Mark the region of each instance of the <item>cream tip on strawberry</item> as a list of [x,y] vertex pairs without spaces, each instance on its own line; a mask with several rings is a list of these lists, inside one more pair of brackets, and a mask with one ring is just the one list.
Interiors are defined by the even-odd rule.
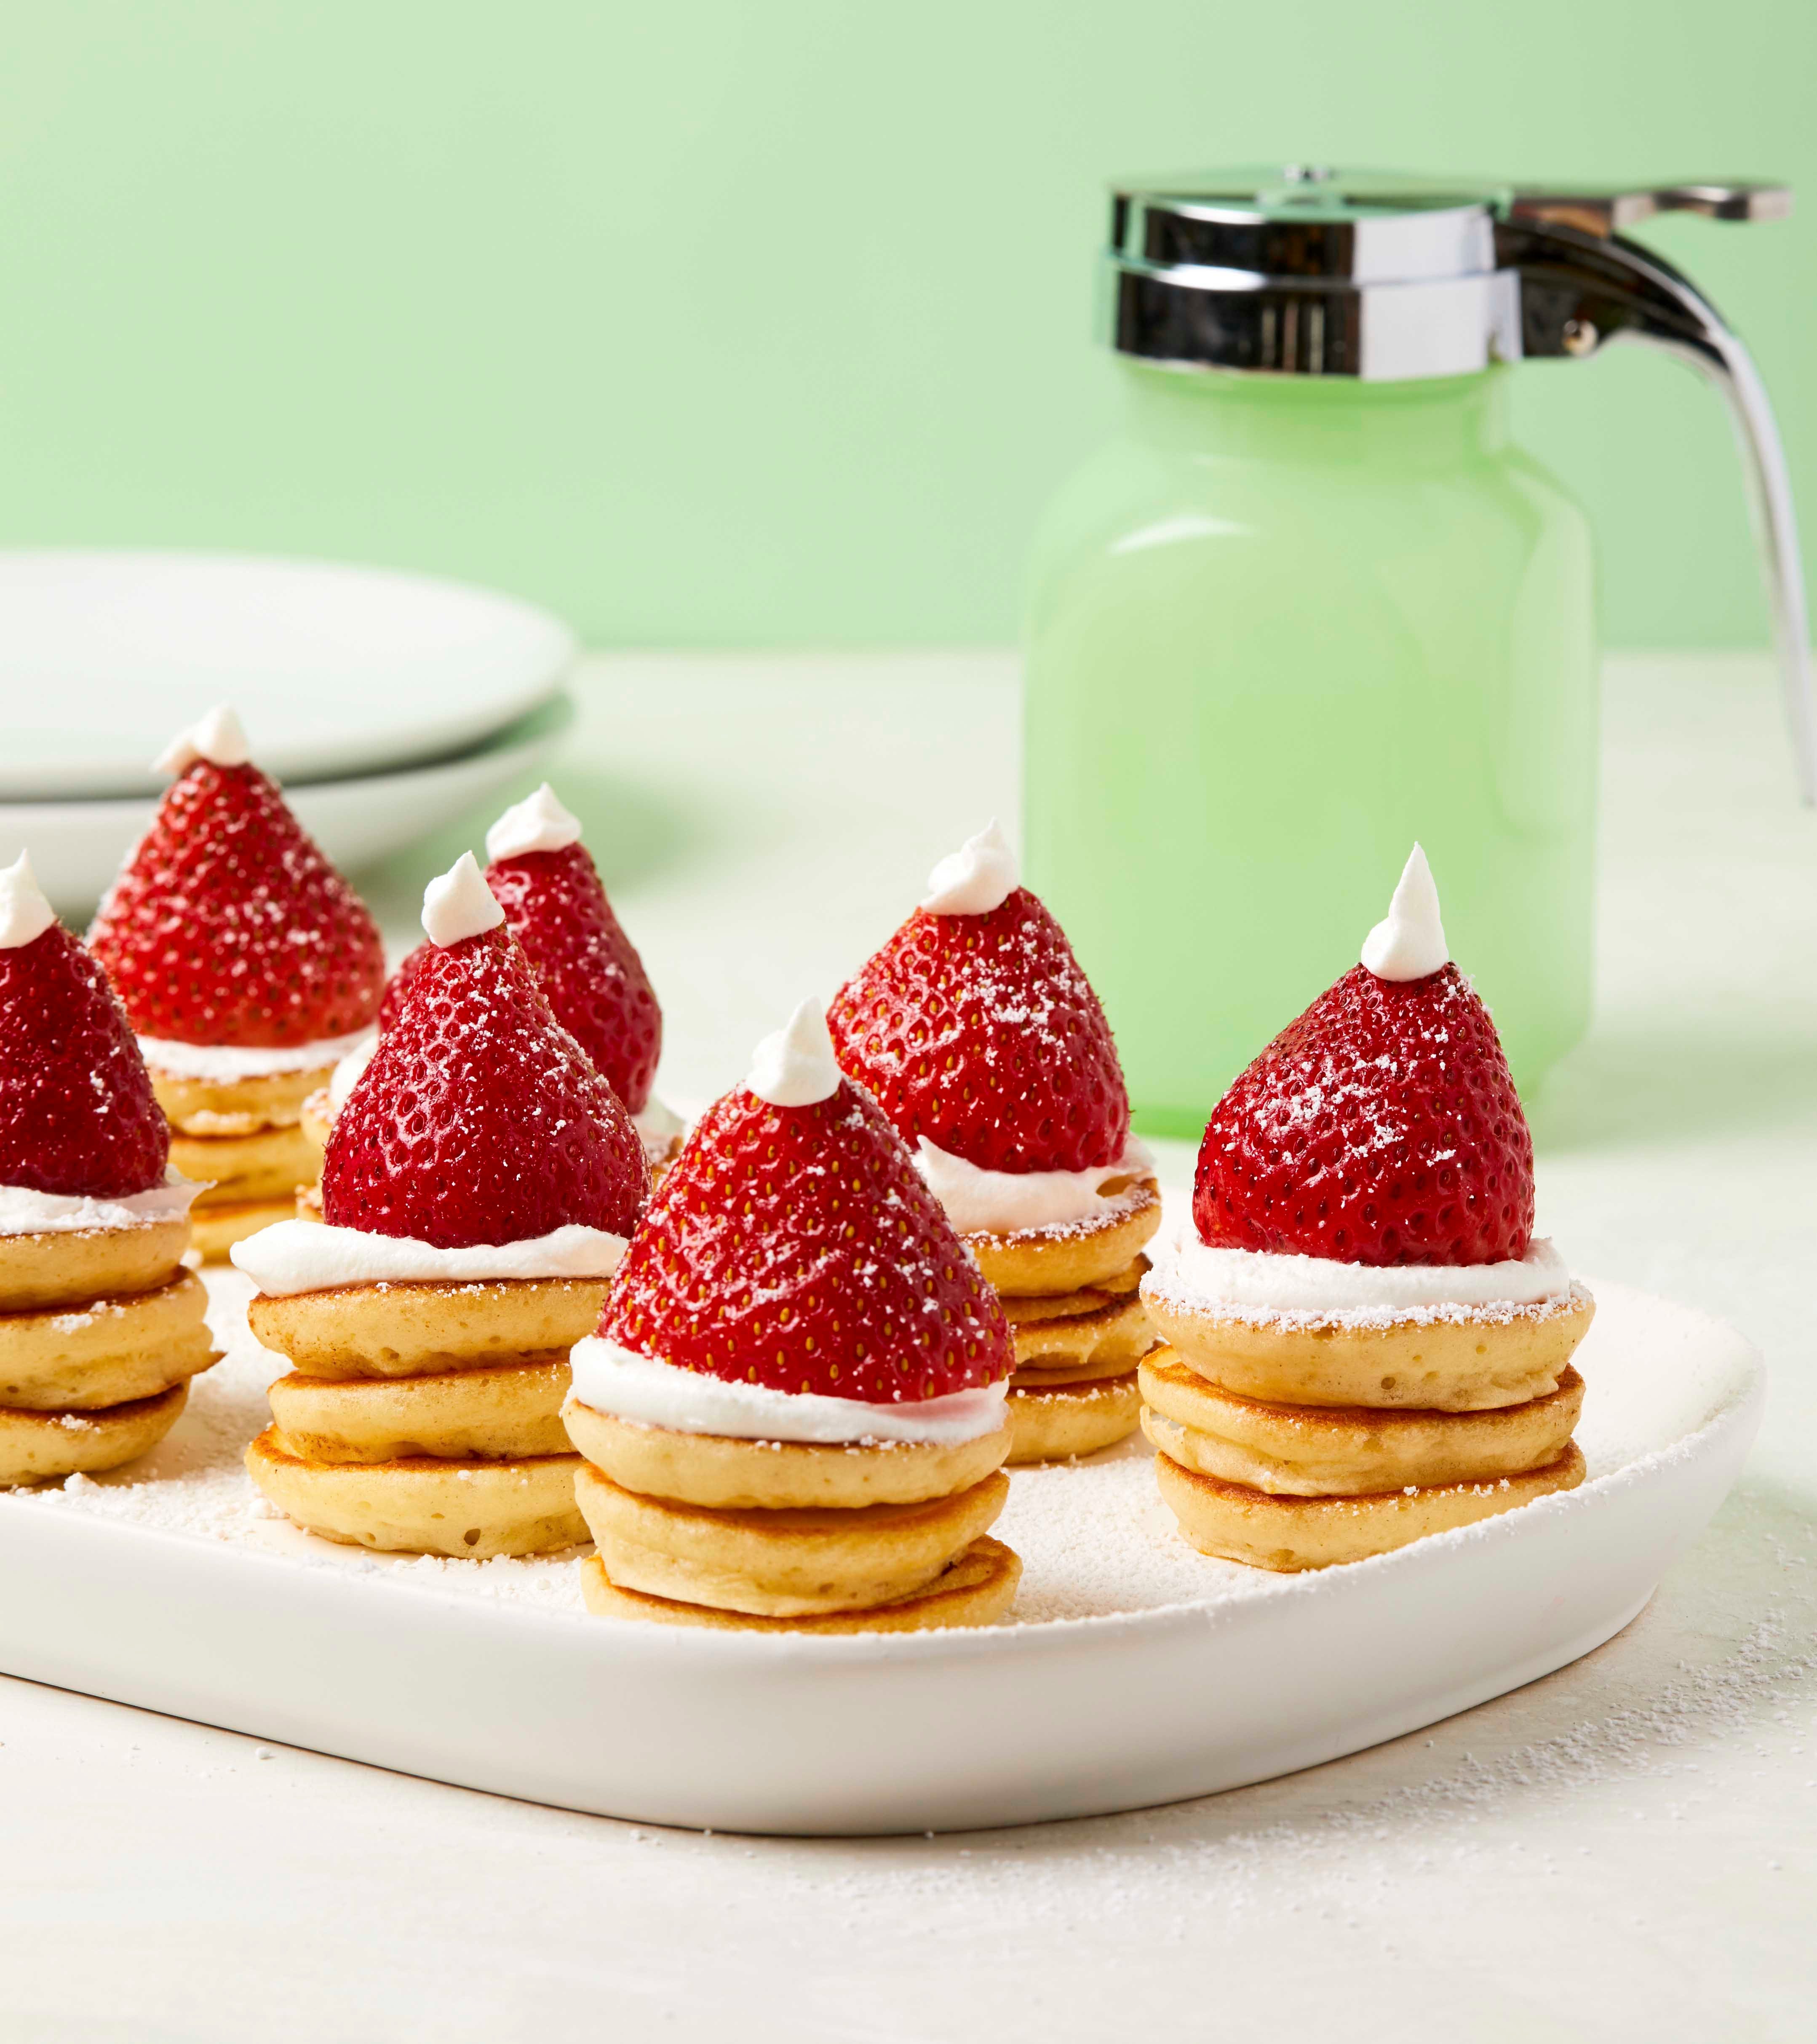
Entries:
[[431,943],[444,948],[498,927],[505,920],[505,912],[491,892],[471,852],[463,852],[449,871],[428,883],[425,891],[421,923]]
[[505,810],[486,832],[485,843],[489,861],[494,863],[533,853],[560,851],[579,842],[583,832],[581,821],[561,802],[546,781],[530,796]]
[[839,1089],[843,1076],[836,1059],[823,1006],[812,997],[798,1005],[786,1027],[763,1037],[755,1048],[744,1089],[770,1105],[784,1108],[807,1107],[829,1098]]
[[1372,928],[1362,947],[1360,962],[1379,979],[1403,983],[1431,975],[1450,963],[1450,955],[1440,913],[1438,893],[1426,855],[1416,840],[1395,889],[1387,916]]
[[225,768],[248,765],[252,756],[248,738],[237,713],[229,705],[219,705],[210,709],[198,722],[178,735],[153,763],[153,771],[177,778],[203,759]]
[[0,949],[19,948],[33,942],[57,920],[55,912],[37,884],[27,854],[23,851],[11,866],[0,870]]
[[986,915],[1001,906],[1020,884],[1019,862],[997,820],[993,817],[984,829],[966,840],[959,850],[939,860],[929,875],[929,892],[919,905],[924,910],[939,915]]

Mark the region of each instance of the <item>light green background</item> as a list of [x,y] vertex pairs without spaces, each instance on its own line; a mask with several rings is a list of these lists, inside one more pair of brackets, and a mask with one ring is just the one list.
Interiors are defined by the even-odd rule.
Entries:
[[[295,551],[428,567],[501,584],[552,604],[601,643],[1002,641],[1015,632],[1024,550],[1041,503],[1110,417],[1115,377],[1089,338],[1101,182],[1116,171],[1285,156],[1546,178],[1770,174],[1804,179],[1811,204],[1802,221],[1744,229],[1673,221],[1654,236],[1749,335],[1780,405],[1797,480],[1817,495],[1817,408],[1805,371],[1817,298],[1817,6],[1805,0],[1524,0],[1519,7],[1310,0],[1289,9],[1162,0],[925,0],[906,8],[850,0],[663,0],[657,6],[463,0],[65,0],[10,11],[0,94],[0,543],[157,544]],[[1616,350],[1595,365],[1537,364],[1521,376],[1523,435],[1588,500],[1604,539],[1608,634],[1622,644],[1739,644],[1764,636],[1738,476],[1716,402],[1673,364]]]

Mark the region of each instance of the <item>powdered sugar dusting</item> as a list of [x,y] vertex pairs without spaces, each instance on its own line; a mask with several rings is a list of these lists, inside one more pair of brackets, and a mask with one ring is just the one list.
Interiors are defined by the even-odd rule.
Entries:
[[[128,1523],[278,1553],[299,1564],[377,1572],[401,1588],[497,1597],[557,1614],[582,1611],[574,1555],[525,1561],[463,1562],[377,1556],[320,1540],[277,1520],[246,1477],[240,1459],[247,1443],[270,1420],[265,1388],[286,1366],[252,1341],[244,1320],[248,1282],[230,1270],[209,1273],[211,1327],[225,1360],[193,1384],[188,1411],[163,1444],[127,1470],[10,1494],[22,1508],[82,1512]],[[1289,1594],[1318,1597],[1350,1572],[1334,1570],[1312,1584],[1202,1558],[1181,1538],[1157,1493],[1147,1446],[1136,1439],[1078,1463],[1015,1471],[1008,1505],[994,1531],[1023,1557],[1024,1573],[1012,1623],[1108,1623],[1184,1605],[1211,1610],[1232,1600]],[[1553,1514],[1582,1510],[1594,1486],[1626,1486],[1690,1454],[1696,1434],[1751,1391],[1741,1344],[1713,1326],[1617,1287],[1599,1285],[1603,1310],[1576,1357],[1589,1389],[1577,1438],[1589,1466],[1586,1488],[1523,1508]],[[1495,1535],[1493,1521],[1435,1537],[1461,1546]],[[1393,1555],[1354,1566],[1393,1567]]]

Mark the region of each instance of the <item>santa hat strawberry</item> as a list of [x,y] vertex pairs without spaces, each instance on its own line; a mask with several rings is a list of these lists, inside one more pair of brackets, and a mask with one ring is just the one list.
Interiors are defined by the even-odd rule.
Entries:
[[451,1248],[530,1239],[572,1224],[628,1236],[648,1197],[644,1151],[623,1106],[543,1000],[471,853],[426,891],[423,923],[430,940],[394,1020],[333,1124],[321,1176],[324,1218],[331,1224]]
[[1019,884],[1016,857],[995,822],[935,868],[924,902],[836,996],[828,1018],[842,1066],[870,1089],[896,1128],[912,1145],[921,1139],[982,1169],[1007,1172],[1076,1171],[1112,1165],[1122,1156],[1129,1133],[1130,1108],[1123,1072],[1102,1008],[1057,923],[1035,895]]
[[544,783],[533,795],[505,812],[486,833],[487,882],[558,1018],[582,1045],[634,1115],[646,1106],[661,1051],[661,1009],[638,954],[616,919],[591,856],[581,843],[581,824]]
[[1378,1266],[1481,1264],[1525,1256],[1535,1216],[1532,1139],[1489,1010],[1449,959],[1434,882],[1423,852],[1416,843],[1393,896],[1389,916],[1370,932],[1361,961],[1277,1038],[1234,1082],[1209,1120],[1198,1155],[1193,1210],[1198,1235],[1208,1244]]
[[150,1190],[165,1179],[170,1134],[129,1024],[98,963],[58,923],[23,855],[0,874],[0,1185],[76,1197],[116,1200]]
[[218,708],[177,740],[156,764],[177,777],[103,904],[88,936],[140,1036],[210,1046],[279,1048],[351,1035],[372,1022],[384,983],[383,948],[372,916],[298,824],[274,783],[252,764],[245,736],[232,709]]
[[803,1004],[785,1030],[759,1044],[747,1082],[709,1108],[661,1186],[616,1276],[598,1332],[632,1352],[695,1371],[784,1390],[879,1404],[926,1400],[983,1386],[1008,1375],[1014,1359],[1003,1312],[887,1120],[866,1092],[841,1077],[818,1004]]

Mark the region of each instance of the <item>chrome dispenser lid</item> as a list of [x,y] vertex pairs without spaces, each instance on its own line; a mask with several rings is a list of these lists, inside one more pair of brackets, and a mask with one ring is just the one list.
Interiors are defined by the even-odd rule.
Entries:
[[1109,249],[1108,337],[1118,352],[1170,367],[1401,380],[1469,373],[1527,354],[1588,352],[1580,335],[1547,336],[1523,328],[1519,249],[1509,245],[1509,229],[1558,228],[1598,240],[1661,210],[1692,209],[1721,219],[1778,218],[1789,208],[1783,186],[1734,183],[1554,191],[1401,175],[1290,166],[1246,168],[1132,182],[1113,190]]
[[1498,362],[1542,357],[1587,358],[1608,340],[1635,341],[1673,354],[1712,382],[1726,400],[1741,448],[1772,614],[1801,793],[1817,805],[1817,696],[1793,502],[1779,435],[1765,391],[1744,344],[1688,279],[1623,232],[1658,213],[1684,210],[1719,221],[1776,220],[1790,213],[1791,193],[1783,184],[1714,181],[1637,186],[1533,188],[1289,165],[1133,182],[1113,190],[1105,306],[1109,342],[1118,352],[1162,367],[1401,381],[1474,373]]

